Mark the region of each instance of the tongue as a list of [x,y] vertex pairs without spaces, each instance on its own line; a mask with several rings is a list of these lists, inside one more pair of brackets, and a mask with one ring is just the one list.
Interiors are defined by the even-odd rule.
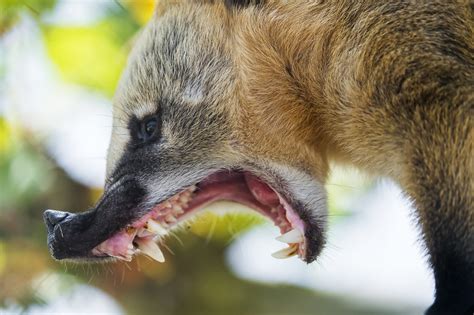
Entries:
[[120,231],[99,245],[93,250],[95,254],[107,254],[114,257],[123,257],[127,256],[127,252],[129,244],[131,244],[136,234],[127,233],[126,231]]
[[278,196],[273,190],[273,189],[253,175],[249,173],[245,173],[245,177],[247,185],[249,189],[255,198],[261,203],[268,206],[273,207],[278,206],[280,203]]

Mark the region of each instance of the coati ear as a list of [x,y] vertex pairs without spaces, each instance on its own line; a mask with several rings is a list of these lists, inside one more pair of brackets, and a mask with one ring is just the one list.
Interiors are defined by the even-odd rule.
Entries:
[[239,8],[243,8],[251,6],[255,6],[263,4],[266,1],[264,0],[224,0],[225,6],[230,9]]

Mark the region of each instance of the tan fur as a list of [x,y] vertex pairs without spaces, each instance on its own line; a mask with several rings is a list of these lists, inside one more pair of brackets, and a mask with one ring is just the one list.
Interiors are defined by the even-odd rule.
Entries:
[[[392,177],[402,186],[414,202],[435,272],[439,297],[449,269],[455,268],[468,277],[472,277],[472,269],[456,265],[461,261],[468,265],[474,262],[474,90],[474,42],[471,12],[454,2],[413,3],[411,8],[401,8],[396,12],[384,13],[388,8],[373,1],[356,2],[348,1],[304,3],[296,1],[284,4],[271,3],[264,9],[251,9],[241,12],[235,22],[235,61],[240,73],[239,102],[245,108],[240,128],[249,147],[261,154],[277,157],[292,165],[295,158],[323,180],[327,171],[327,160],[349,163],[373,174]],[[460,45],[443,50],[444,41],[426,30],[430,28],[444,28]],[[452,280],[457,276],[451,275],[451,281],[462,287],[461,280]],[[447,49],[457,49],[454,54]],[[469,284],[463,291],[471,290]]]
[[[415,74],[420,77],[425,74],[436,75],[435,68],[440,74],[443,70],[451,72],[455,62],[417,51],[413,42],[424,35],[411,31],[412,38],[401,38],[402,34],[390,34],[393,21],[379,18],[379,11],[365,12],[364,5],[349,6],[348,2],[338,1],[338,5],[316,2],[312,5],[296,2],[283,5],[274,4],[271,9],[265,10],[266,16],[257,10],[244,11],[237,19],[235,29],[237,39],[235,43],[236,57],[241,76],[239,91],[241,99],[239,103],[245,105],[247,113],[240,129],[248,133],[245,139],[264,140],[249,146],[271,151],[275,144],[268,137],[274,137],[281,154],[293,155],[291,148],[285,146],[303,143],[315,151],[328,153],[332,158],[355,164],[378,174],[394,176],[399,179],[401,167],[393,165],[402,163],[400,140],[387,133],[408,126],[398,126],[388,114],[390,106],[397,106],[394,91],[388,91],[383,103],[373,104],[373,93],[378,89],[387,89],[379,82],[390,80],[402,80],[409,62],[426,57],[426,73]],[[435,90],[442,87],[424,85],[414,77],[406,85],[412,85],[409,92],[414,100],[425,90]],[[350,29],[344,22],[350,11],[360,10],[364,20]],[[381,60],[371,60],[370,55],[383,49],[389,51]],[[463,35],[472,44],[472,30],[466,29]],[[377,23],[370,31],[365,24]],[[263,132],[266,137],[249,137]],[[366,109],[380,107],[370,113],[365,113]],[[392,78],[387,78],[387,70],[391,73]],[[403,17],[401,13],[399,23],[403,23]],[[390,160],[386,155],[387,151],[391,153]],[[469,13],[460,11],[459,15]]]
[[[264,9],[253,8],[237,13],[235,25],[235,61],[240,73],[239,98],[245,109],[241,123],[242,137],[257,154],[268,154],[290,163],[295,159],[309,167],[323,180],[327,171],[327,160],[349,163],[376,175],[389,176],[401,184],[416,206],[424,237],[434,266],[451,264],[437,255],[450,255],[470,263],[474,262],[474,111],[474,45],[472,11],[454,1],[407,3],[392,11],[388,5],[377,5],[378,1],[326,1],[278,3],[270,1]],[[437,29],[441,35],[430,33],[428,29]],[[447,43],[451,39],[458,44]]]
[[[219,153],[228,161],[243,158],[268,160],[309,173],[323,184],[329,171],[329,161],[351,164],[373,174],[390,177],[399,183],[414,202],[434,269],[437,286],[437,304],[431,309],[434,314],[449,314],[446,299],[468,300],[472,294],[466,291],[474,286],[474,271],[470,264],[474,262],[474,130],[474,28],[470,1],[354,1],[350,0],[322,1],[264,1],[259,5],[243,5],[228,9],[219,1],[165,1],[159,4],[152,24],[178,17],[186,17],[199,24],[200,34],[186,46],[188,50],[176,52],[183,62],[204,53],[215,54],[215,58],[230,58],[232,67],[210,70],[216,79],[206,103],[214,112],[225,113],[233,137]],[[143,84],[137,88],[126,82],[124,89],[146,96],[150,94]],[[146,101],[129,102],[129,96],[123,108],[142,106]],[[176,32],[183,32],[184,25],[178,25]],[[189,64],[194,69],[200,64]]]

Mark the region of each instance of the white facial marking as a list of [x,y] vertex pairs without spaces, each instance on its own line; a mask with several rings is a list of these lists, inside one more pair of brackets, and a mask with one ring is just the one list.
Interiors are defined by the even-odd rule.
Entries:
[[156,104],[149,103],[146,103],[137,105],[133,108],[133,112],[136,117],[140,120],[148,116],[153,114],[157,111],[157,107]]
[[199,84],[195,83],[191,84],[189,84],[185,89],[183,93],[183,97],[185,102],[190,104],[192,105],[196,105],[200,104],[203,100],[204,95],[203,92],[202,88]]

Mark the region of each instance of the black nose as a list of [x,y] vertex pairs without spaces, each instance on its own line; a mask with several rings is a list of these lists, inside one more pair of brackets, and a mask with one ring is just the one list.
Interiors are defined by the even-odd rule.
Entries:
[[45,223],[47,224],[47,226],[51,228],[61,222],[69,216],[69,213],[60,211],[52,210],[46,210],[43,215]]

